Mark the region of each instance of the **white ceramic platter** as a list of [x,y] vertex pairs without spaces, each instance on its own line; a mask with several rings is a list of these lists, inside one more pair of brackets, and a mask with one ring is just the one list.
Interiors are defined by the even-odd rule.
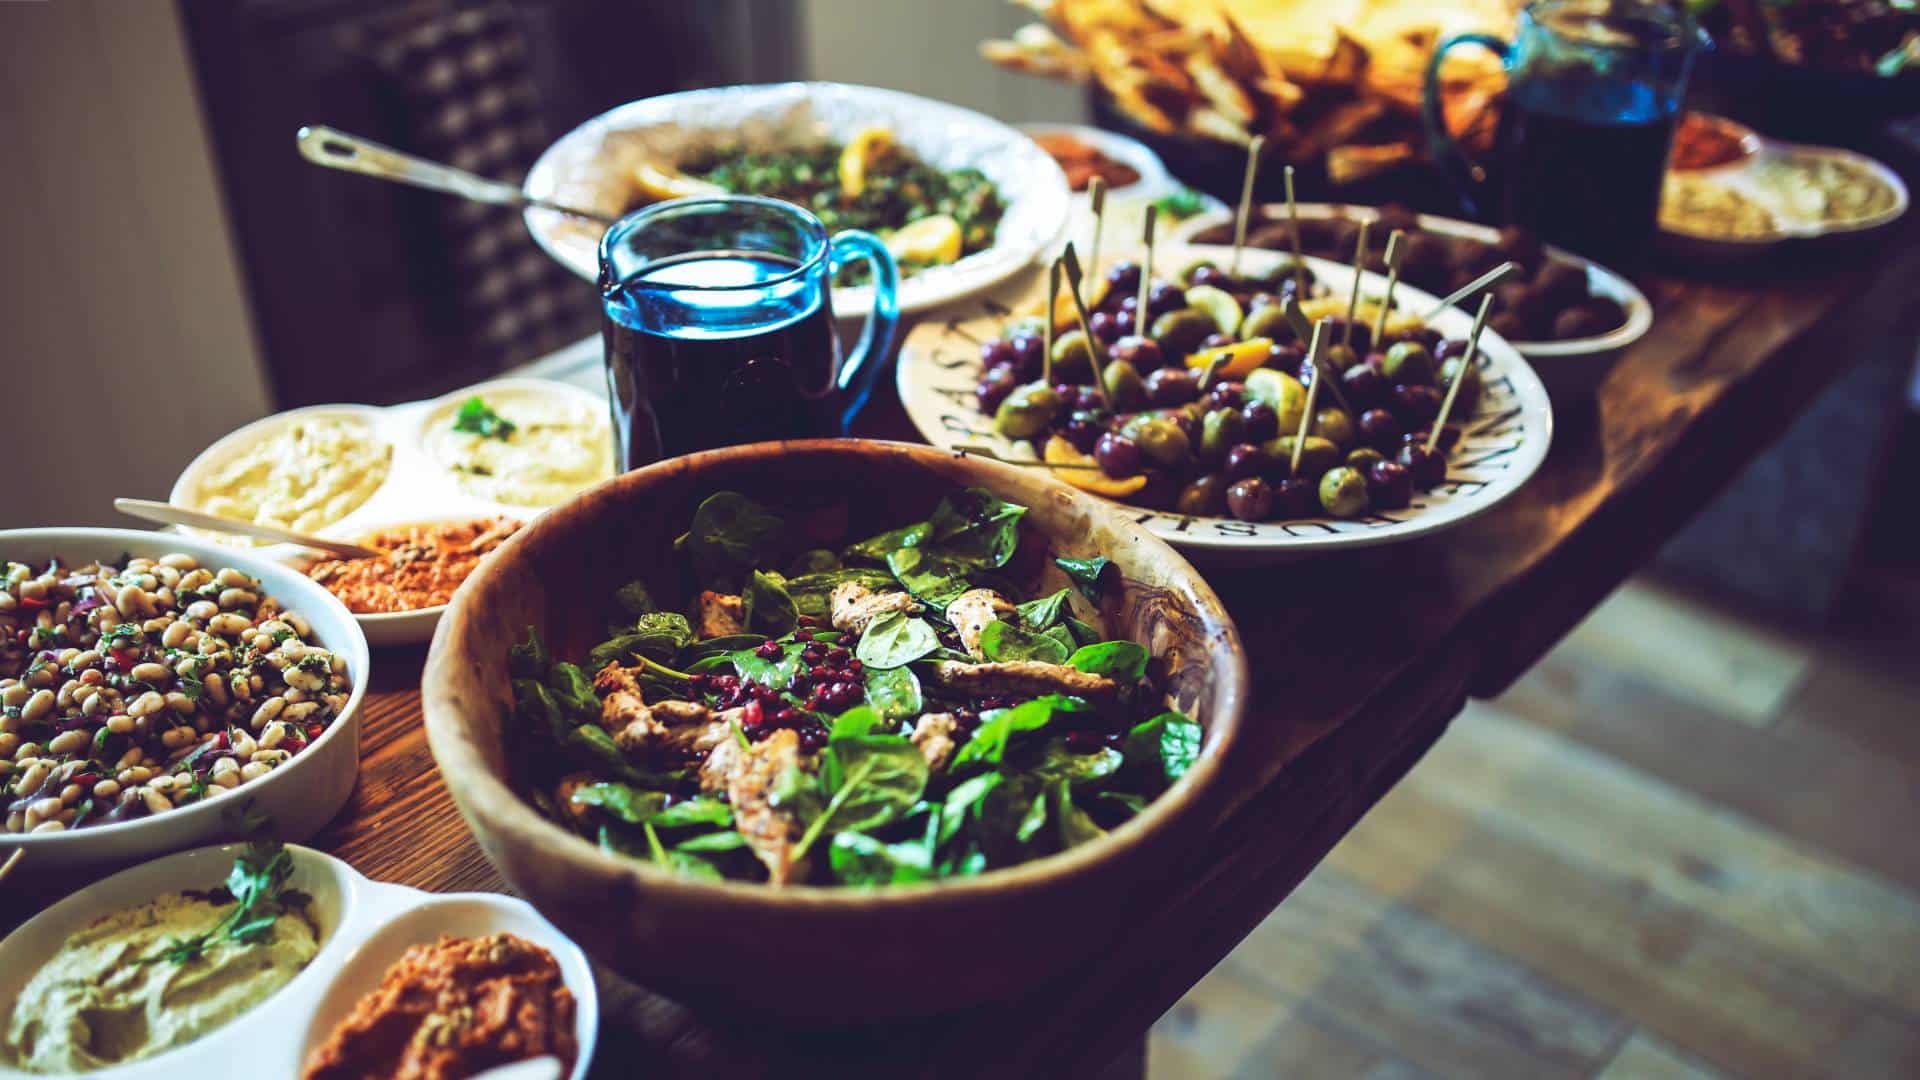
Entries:
[[371,668],[366,639],[345,606],[304,574],[259,552],[234,549],[196,537],[152,531],[87,528],[44,528],[0,531],[0,559],[43,564],[57,557],[69,563],[119,559],[123,554],[156,558],[175,551],[190,554],[207,567],[231,566],[260,579],[266,593],[309,622],[314,642],[345,658],[352,687],[346,706],[317,739],[266,776],[183,807],[123,822],[97,824],[74,830],[31,834],[0,833],[0,858],[23,848],[22,873],[53,874],[110,866],[207,842],[233,832],[227,818],[245,807],[268,817],[275,835],[284,840],[304,840],[320,830],[347,801],[357,777],[360,716]]
[[[760,148],[830,140],[845,142],[865,127],[889,127],[899,143],[938,169],[977,168],[993,182],[1006,206],[992,246],[949,265],[926,269],[902,279],[898,296],[901,312],[912,313],[963,297],[994,285],[1028,264],[1059,236],[1068,214],[1069,194],[1064,175],[1051,157],[1015,129],[971,110],[896,91],[827,82],[798,82],[689,91],[634,101],[591,119],[558,140],[536,162],[523,185],[529,195],[618,216],[634,207],[629,173],[643,159],[674,165],[692,151],[725,142]],[[601,225],[535,207],[524,212],[527,228],[544,250],[575,274],[596,282]],[[832,306],[839,317],[861,317],[873,308],[870,286],[835,288]]]
[[[504,517],[526,522],[547,509],[482,499],[460,490],[445,467],[431,457],[425,446],[426,426],[470,396],[501,390],[554,396],[582,402],[597,416],[607,416],[606,399],[575,387],[546,379],[502,378],[455,391],[439,398],[385,407],[349,404],[312,406],[276,414],[246,425],[215,442],[189,463],[175,482],[168,500],[180,505],[200,508],[202,482],[215,467],[280,429],[295,417],[336,414],[357,417],[369,425],[374,436],[393,448],[391,464],[385,481],[364,503],[338,521],[315,532],[323,538],[351,541],[381,529],[410,525]],[[419,644],[429,640],[446,605],[406,612],[354,615],[372,646]],[[284,562],[306,562],[314,553],[294,545],[265,545],[252,550]]]
[[[1463,437],[1450,456],[1446,482],[1432,491],[1416,494],[1410,507],[1351,519],[1300,519],[1252,523],[1229,518],[1195,517],[1140,507],[1136,521],[1201,561],[1249,563],[1402,541],[1444,530],[1488,509],[1520,488],[1544,460],[1552,435],[1552,410],[1544,385],[1515,348],[1491,332],[1484,332],[1478,361],[1484,387],[1476,414],[1462,419]],[[898,388],[906,410],[923,437],[936,446],[985,445],[1009,460],[1036,460],[1033,446],[1000,436],[974,403],[974,390],[981,372],[980,344],[998,337],[1012,312],[1042,309],[1045,287],[1035,274],[976,302],[959,308],[946,320],[925,320],[904,342],[898,367]],[[1173,268],[1204,257],[1225,264],[1230,248],[1190,244],[1157,252],[1156,267]],[[1354,271],[1345,265],[1309,258],[1314,274],[1337,295],[1347,295]],[[1466,338],[1473,319],[1465,312],[1451,307],[1430,323],[1447,337]],[[1416,313],[1433,307],[1437,298],[1402,284],[1395,293],[1396,306]],[[1248,250],[1242,262],[1245,270],[1269,270],[1284,261],[1278,253]],[[1363,296],[1377,296],[1385,289],[1382,277],[1363,275]]]
[[[1550,245],[1543,248],[1550,259],[1579,267],[1586,273],[1590,293],[1618,302],[1625,314],[1623,325],[1605,334],[1586,338],[1545,341],[1515,341],[1508,344],[1533,363],[1549,358],[1580,357],[1613,352],[1633,343],[1645,334],[1653,322],[1653,308],[1645,295],[1628,279],[1598,263]],[[1421,229],[1438,234],[1467,238],[1491,245],[1499,242],[1499,229],[1442,216],[1419,214],[1416,219]],[[1355,221],[1377,221],[1378,208],[1343,204],[1301,203],[1296,207],[1301,219],[1349,218]],[[1231,214],[1224,211],[1190,217],[1167,235],[1170,242],[1189,243],[1200,231],[1232,220]],[[1287,212],[1285,204],[1268,204],[1261,208],[1266,215],[1283,218]]]
[[[1023,123],[1014,126],[1021,132],[1032,137],[1055,135],[1069,136],[1099,151],[1110,159],[1133,168],[1140,176],[1133,184],[1108,188],[1108,197],[1156,197],[1180,186],[1172,177],[1158,155],[1143,143],[1129,137],[1090,125],[1058,123]],[[1088,197],[1084,191],[1072,193],[1075,203],[1087,202]]]
[[[575,1032],[580,1049],[570,1080],[584,1080],[597,1038],[597,995],[590,966],[581,950],[523,901],[488,893],[436,894],[369,880],[338,859],[310,848],[290,846],[294,870],[288,886],[312,896],[310,911],[320,931],[320,950],[306,969],[251,1010],[195,1041],[139,1061],[88,1074],[100,1080],[193,1077],[204,1080],[299,1076],[302,1062],[409,946],[434,942],[440,935],[473,936],[505,931],[529,940],[552,953],[576,1002]],[[0,942],[0,1023],[9,1022],[19,992],[74,931],[102,917],[170,892],[208,889],[223,883],[242,844],[230,844],[177,853],[113,875],[52,905]],[[0,1079],[39,1076],[0,1066]]]
[[[1873,231],[1898,220],[1910,206],[1909,191],[1898,173],[1874,158],[1845,149],[1777,141],[1761,136],[1757,153],[1725,166],[1677,174],[1728,188],[1765,207],[1773,216],[1778,231],[1756,237],[1727,237],[1686,232],[1661,222],[1662,244],[1679,252],[1721,258],[1753,257],[1795,241]],[[1849,164],[1871,175],[1893,193],[1893,203],[1883,211],[1854,220],[1829,222],[1795,207],[1758,182],[1758,172],[1769,163],[1788,157],[1828,158]]]

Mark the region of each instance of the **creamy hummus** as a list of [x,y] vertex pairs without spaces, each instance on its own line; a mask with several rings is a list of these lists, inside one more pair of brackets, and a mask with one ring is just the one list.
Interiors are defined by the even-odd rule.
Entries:
[[21,991],[0,1046],[0,1061],[33,1073],[82,1073],[148,1057],[199,1038],[242,1015],[289,981],[311,961],[319,948],[314,927],[299,913],[282,913],[275,922],[270,940],[241,945],[220,934],[198,957],[178,962],[163,957],[171,943],[203,933],[218,924],[234,904],[214,904],[202,894],[174,893],[99,920],[71,936]]
[[391,466],[392,446],[378,439],[365,421],[352,416],[325,415],[295,416],[233,456],[215,464],[196,487],[196,508],[221,516],[311,533],[338,521],[365,502],[384,482]]
[[505,425],[489,424],[490,435],[454,426],[471,397],[449,403],[429,417],[423,442],[428,455],[451,474],[456,484],[469,495],[515,506],[547,507],[559,504],[582,489],[613,476],[613,454],[610,422],[606,410],[565,395],[513,387],[490,389],[477,397]]

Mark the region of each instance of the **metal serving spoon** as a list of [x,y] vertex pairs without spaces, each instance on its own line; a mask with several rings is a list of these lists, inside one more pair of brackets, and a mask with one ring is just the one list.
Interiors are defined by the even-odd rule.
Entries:
[[489,204],[521,207],[535,206],[611,225],[619,218],[529,196],[519,187],[404,153],[384,145],[323,126],[301,126],[296,135],[298,150],[309,161],[327,167],[362,174]]
[[160,501],[123,498],[115,498],[114,505],[118,511],[145,520],[165,524],[179,525],[296,544],[350,558],[381,558],[386,554],[376,549],[340,541],[326,539],[266,525],[226,518]]

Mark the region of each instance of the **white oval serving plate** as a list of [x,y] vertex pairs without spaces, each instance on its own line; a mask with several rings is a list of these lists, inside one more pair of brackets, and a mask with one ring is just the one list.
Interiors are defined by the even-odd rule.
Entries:
[[[830,82],[796,82],[696,90],[638,100],[597,116],[560,138],[535,163],[523,185],[529,195],[615,216],[634,208],[628,172],[641,159],[676,164],[688,151],[726,141],[764,148],[830,139],[844,142],[866,127],[884,126],[920,159],[940,169],[977,168],[993,182],[1006,206],[992,246],[948,265],[926,268],[902,279],[897,297],[902,313],[917,312],[988,288],[1024,267],[1058,238],[1068,216],[1069,193],[1059,165],[1030,139],[1001,122],[960,107],[896,91]],[[523,215],[529,232],[546,252],[581,278],[597,282],[601,225],[533,207]],[[834,288],[832,303],[837,317],[862,318],[873,306],[871,286]]]
[[[306,969],[248,1012],[192,1042],[139,1061],[87,1074],[99,1080],[142,1080],[188,1076],[209,1080],[298,1076],[304,1059],[410,945],[434,942],[442,933],[468,937],[505,930],[551,951],[577,1004],[575,1030],[580,1052],[569,1078],[584,1080],[598,1036],[597,995],[590,966],[581,950],[523,901],[489,893],[431,894],[407,887],[371,881],[337,858],[309,848],[289,845],[294,869],[288,885],[313,896],[311,911],[321,935],[320,949]],[[0,1024],[9,1023],[19,991],[73,932],[101,917],[170,892],[210,889],[223,883],[242,844],[234,843],[182,852],[123,871],[79,891],[41,912],[0,942]],[[43,1076],[0,1066],[0,1079]]]
[[[1898,173],[1878,160],[1850,150],[1809,144],[1790,143],[1758,136],[1759,151],[1736,162],[1709,170],[1694,170],[1680,174],[1724,186],[1761,204],[1772,214],[1778,231],[1756,237],[1729,237],[1687,232],[1662,221],[1660,228],[1662,246],[1679,253],[1715,258],[1739,259],[1757,256],[1798,241],[1870,232],[1897,221],[1910,207],[1910,192]],[[1771,194],[1756,180],[1756,171],[1769,161],[1789,156],[1824,157],[1844,161],[1875,177],[1894,194],[1894,201],[1887,209],[1859,219],[1831,222],[1802,215]]]
[[312,837],[345,803],[357,778],[360,716],[370,674],[369,648],[360,626],[340,601],[296,569],[259,552],[231,548],[200,538],[165,532],[91,528],[40,528],[0,531],[0,559],[42,563],[56,556],[68,562],[118,559],[123,554],[157,558],[172,551],[192,554],[205,566],[230,565],[260,579],[266,593],[308,621],[317,643],[345,658],[353,685],[346,706],[319,737],[268,775],[187,806],[132,820],[45,834],[0,834],[0,856],[22,847],[25,873],[57,873],[118,864],[207,842],[232,833],[225,816],[245,806],[269,818],[274,835],[289,841]]
[[[425,426],[438,412],[471,396],[495,390],[531,391],[580,401],[598,414],[607,412],[606,399],[576,387],[548,379],[506,377],[454,391],[436,398],[385,407],[350,404],[309,406],[267,416],[224,436],[194,458],[176,479],[168,500],[182,506],[201,508],[201,485],[211,469],[298,417],[320,415],[350,415],[365,421],[375,437],[393,448],[387,479],[366,501],[342,519],[314,532],[323,538],[351,541],[383,529],[409,525],[506,517],[526,523],[549,507],[523,506],[480,498],[460,490],[424,448]],[[446,604],[407,612],[354,615],[369,643],[375,647],[424,643],[430,639]],[[304,565],[315,553],[296,545],[277,544],[254,547],[254,551],[280,561]],[[243,539],[233,546],[245,550]]]
[[[1446,529],[1490,508],[1519,489],[1544,460],[1552,437],[1553,415],[1546,388],[1516,349],[1490,331],[1483,333],[1478,363],[1485,387],[1476,413],[1462,419],[1463,438],[1450,456],[1446,481],[1432,491],[1416,494],[1410,507],[1349,520],[1322,518],[1248,522],[1222,517],[1198,517],[1138,506],[1135,520],[1197,560],[1224,563],[1270,562],[1301,555],[1404,541]],[[907,413],[925,439],[937,446],[984,445],[1010,460],[1037,460],[1033,446],[1001,437],[975,406],[973,392],[981,371],[980,344],[998,337],[1012,313],[1044,307],[1044,289],[1038,275],[1030,275],[942,320],[924,321],[904,342],[896,378]],[[1199,257],[1226,263],[1230,248],[1189,245],[1156,253],[1157,267],[1180,267]],[[1339,297],[1348,294],[1354,272],[1346,265],[1308,258],[1315,275]],[[1473,319],[1460,308],[1449,308],[1430,323],[1448,337],[1465,338]],[[1396,306],[1416,313],[1430,309],[1438,299],[1404,284],[1396,288]],[[1249,249],[1242,264],[1249,269],[1271,268],[1284,260],[1279,253]],[[1364,295],[1379,296],[1385,279],[1368,273],[1362,278]]]

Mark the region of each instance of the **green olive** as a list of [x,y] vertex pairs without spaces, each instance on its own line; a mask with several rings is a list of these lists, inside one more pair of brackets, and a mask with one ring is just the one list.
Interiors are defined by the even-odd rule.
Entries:
[[[1339,448],[1323,437],[1308,435],[1301,450],[1299,466],[1294,475],[1308,478],[1317,477],[1338,464],[1343,459]],[[1262,445],[1272,461],[1285,464],[1291,463],[1296,436],[1283,435]]]
[[1329,515],[1339,518],[1355,517],[1367,510],[1368,498],[1366,481],[1359,471],[1349,467],[1341,466],[1330,469],[1320,478],[1318,492],[1321,505]]
[[1102,377],[1109,404],[1114,411],[1129,411],[1139,408],[1145,401],[1144,381],[1134,365],[1124,360],[1117,360],[1107,365]]
[[1038,339],[1044,336],[1045,320],[1038,315],[1016,316],[1008,322],[1001,333],[1004,339],[1011,339],[1018,336],[1030,336]]
[[1277,420],[1277,431],[1288,434],[1297,432],[1305,407],[1306,389],[1293,375],[1271,368],[1259,368],[1250,373],[1245,381],[1248,395],[1254,399],[1265,403],[1274,409]]
[[1205,474],[1187,484],[1180,492],[1175,504],[1178,512],[1193,516],[1220,516],[1226,512],[1226,492],[1228,484],[1225,478],[1218,474]]
[[1191,445],[1186,432],[1173,420],[1160,417],[1148,417],[1134,425],[1134,439],[1142,452],[1150,461],[1168,468],[1185,467],[1191,460]]
[[1199,456],[1205,461],[1221,461],[1229,448],[1242,440],[1245,429],[1244,415],[1237,409],[1227,408],[1217,408],[1204,414],[1201,424]]
[[1323,358],[1324,366],[1336,373],[1343,373],[1348,369],[1360,362],[1360,358],[1354,349],[1348,345],[1334,344],[1326,349]]
[[1177,362],[1195,350],[1208,337],[1218,331],[1218,326],[1210,315],[1195,308],[1182,308],[1162,315],[1151,324],[1150,334],[1159,344],[1168,362]]
[[1415,341],[1402,341],[1394,344],[1386,352],[1382,366],[1382,373],[1389,384],[1413,384],[1424,385],[1432,383],[1435,370],[1432,354],[1425,346]]
[[[1482,392],[1482,379],[1477,366],[1466,366],[1451,418],[1458,420],[1471,416],[1476,409]],[[1439,386],[1443,389],[1449,386],[1464,362],[1464,358],[1456,356],[1444,361],[1439,370]]]
[[1042,381],[1019,386],[1002,402],[996,411],[994,421],[996,431],[1007,438],[1018,439],[1029,439],[1045,431],[1062,407],[1060,395]]
[[1371,447],[1360,447],[1348,452],[1345,461],[1346,466],[1360,472],[1363,476],[1370,472],[1373,466],[1386,460],[1385,456],[1379,451]]
[[1189,263],[1178,273],[1177,280],[1184,285],[1192,285],[1195,272],[1203,268],[1213,268],[1217,266],[1213,261],[1206,259],[1198,259]]
[[1277,343],[1285,343],[1295,339],[1293,328],[1281,304],[1269,304],[1250,311],[1242,321],[1238,334],[1240,339],[1267,338]]
[[1335,407],[1328,407],[1317,411],[1310,429],[1311,434],[1322,436],[1343,449],[1352,446],[1355,440],[1355,431],[1353,419],[1345,410]]
[[1093,353],[1086,334],[1076,329],[1056,337],[1051,354],[1054,373],[1071,375],[1091,372]]

